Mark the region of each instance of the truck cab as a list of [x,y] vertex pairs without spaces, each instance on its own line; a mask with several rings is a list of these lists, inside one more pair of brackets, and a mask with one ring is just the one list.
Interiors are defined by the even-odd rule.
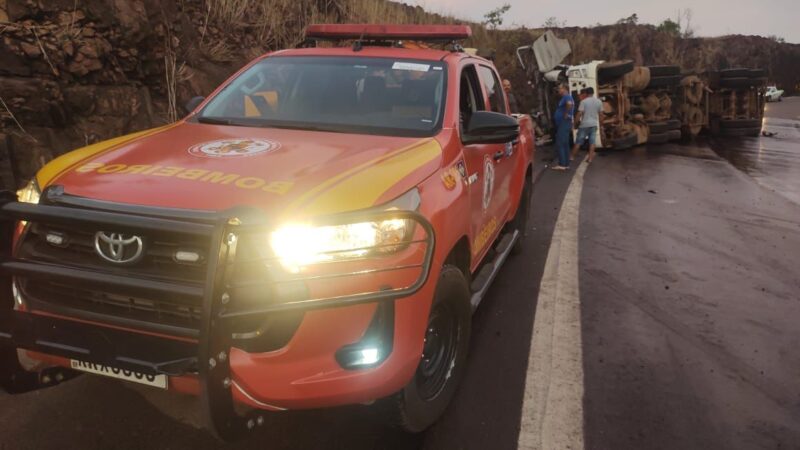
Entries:
[[84,372],[199,396],[209,429],[220,439],[232,440],[263,424],[265,411],[377,403],[390,421],[413,433],[426,429],[444,412],[466,367],[471,318],[504,261],[526,236],[532,183],[533,137],[530,117],[512,114],[492,62],[463,52],[458,42],[471,36],[467,26],[316,25],[307,30],[309,46],[266,54],[241,69],[207,98],[195,101],[191,114],[176,123],[94,144],[66,154],[46,164],[17,196],[7,195],[0,202],[3,236],[0,287],[0,387],[13,394],[48,387]]

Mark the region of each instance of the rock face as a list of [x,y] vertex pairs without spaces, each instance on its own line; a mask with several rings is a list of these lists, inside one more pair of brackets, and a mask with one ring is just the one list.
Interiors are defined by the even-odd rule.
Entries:
[[[41,164],[62,153],[90,143],[172,121],[186,113],[180,106],[193,96],[206,95],[249,60],[270,50],[294,46],[303,40],[302,33],[308,22],[371,22],[438,23],[454,21],[414,7],[381,0],[374,0],[374,8],[363,8],[364,0],[272,0],[268,2],[233,2],[217,0],[183,0],[179,2],[145,0],[0,0],[0,188],[15,189],[28,181]],[[800,80],[800,45],[781,44],[759,37],[734,36],[722,38],[681,40],[657,31],[652,27],[623,25],[588,29],[568,28],[556,32],[572,42],[573,61],[630,58],[645,64],[679,64],[688,68],[721,68],[742,65],[767,68],[772,79],[790,92]],[[517,30],[487,31],[474,24],[475,36],[471,45],[496,48],[498,69],[512,81],[524,112],[531,108],[531,90],[526,87],[525,75],[516,62],[515,48],[531,43],[543,30]],[[237,9],[235,4],[250,4],[250,9]]]

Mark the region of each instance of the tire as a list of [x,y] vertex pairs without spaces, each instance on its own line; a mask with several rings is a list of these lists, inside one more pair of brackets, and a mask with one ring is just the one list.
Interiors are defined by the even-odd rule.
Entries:
[[731,69],[726,69],[719,71],[721,79],[732,78],[750,77],[750,69],[746,68],[733,68]]
[[636,133],[631,133],[622,138],[614,139],[611,142],[613,150],[614,149],[620,150],[630,148],[638,144],[638,137]]
[[761,120],[757,119],[729,119],[720,121],[720,127],[724,129],[743,128],[755,128],[761,126]]
[[650,82],[648,85],[648,89],[664,87],[672,87],[680,85],[681,77],[678,75],[674,75],[672,76],[651,77]]
[[526,176],[522,192],[516,214],[509,224],[511,229],[519,231],[519,235],[517,240],[512,248],[511,253],[513,256],[522,253],[527,234],[531,200],[532,194],[532,179]]
[[671,119],[666,121],[668,131],[676,130],[680,130],[682,123],[680,120],[675,119]]
[[738,77],[734,78],[722,78],[720,81],[720,87],[725,88],[748,88],[757,84],[757,81],[753,79],[745,77]]
[[682,138],[682,133],[680,129],[675,130],[675,129],[666,132],[668,139],[668,141],[680,141]]
[[763,69],[751,69],[748,74],[749,78],[762,78],[766,77],[766,71]]
[[751,137],[755,137],[759,136],[761,131],[761,127],[756,127],[752,128],[723,128],[719,131],[721,136],[734,137],[743,137],[747,136]]
[[673,65],[657,65],[653,66],[647,66],[650,71],[651,77],[656,77],[671,76],[680,75],[681,69],[679,66]]
[[669,132],[664,132],[662,133],[654,134],[652,133],[649,135],[647,143],[650,144],[662,144],[666,143],[670,140],[670,136]]
[[649,131],[651,135],[656,134],[660,134],[665,132],[669,130],[668,122],[648,122]]
[[630,60],[621,61],[607,62],[599,64],[597,68],[598,84],[605,84],[623,76],[633,70],[635,64]]
[[[381,401],[384,407],[387,421],[409,433],[419,433],[433,424],[444,412],[450,402],[465,371],[471,331],[471,319],[470,292],[466,277],[456,266],[444,265],[437,283],[426,330],[426,341],[423,356],[411,381],[397,393]],[[435,367],[426,367],[426,361],[431,362]],[[435,352],[435,355],[429,354],[430,359],[425,359],[428,352]],[[431,329],[438,330],[438,334],[433,335]],[[429,376],[425,371],[433,371]]]

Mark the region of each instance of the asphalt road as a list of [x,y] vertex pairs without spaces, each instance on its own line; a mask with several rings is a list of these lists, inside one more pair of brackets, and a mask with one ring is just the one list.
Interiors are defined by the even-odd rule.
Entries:
[[[789,100],[769,106],[768,131],[778,130],[777,136],[752,139],[701,141],[602,154],[585,171],[579,209],[577,281],[579,288],[583,378],[583,441],[588,449],[800,449],[800,251],[800,101]],[[380,425],[369,408],[356,407],[271,414],[266,427],[244,442],[224,447],[190,424],[196,407],[192,398],[144,395],[115,381],[86,375],[57,387],[15,397],[0,394],[0,449],[113,448],[364,449],[516,449],[524,401],[530,386],[525,384],[539,290],[556,222],[575,172],[544,171],[536,186],[529,235],[523,254],[510,259],[475,315],[467,375],[445,417],[426,433],[411,437]],[[155,404],[173,412],[165,416]]]

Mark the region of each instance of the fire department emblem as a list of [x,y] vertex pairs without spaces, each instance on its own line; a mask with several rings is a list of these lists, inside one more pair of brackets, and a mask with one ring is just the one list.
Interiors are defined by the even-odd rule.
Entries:
[[229,157],[248,157],[273,151],[279,149],[281,144],[269,140],[252,138],[242,138],[240,139],[228,139],[211,141],[195,145],[189,148],[188,152],[193,156],[214,158]]
[[484,161],[484,171],[483,192],[482,205],[484,210],[487,210],[490,204],[492,197],[493,193],[495,173],[494,170],[494,165],[491,158],[487,155]]

